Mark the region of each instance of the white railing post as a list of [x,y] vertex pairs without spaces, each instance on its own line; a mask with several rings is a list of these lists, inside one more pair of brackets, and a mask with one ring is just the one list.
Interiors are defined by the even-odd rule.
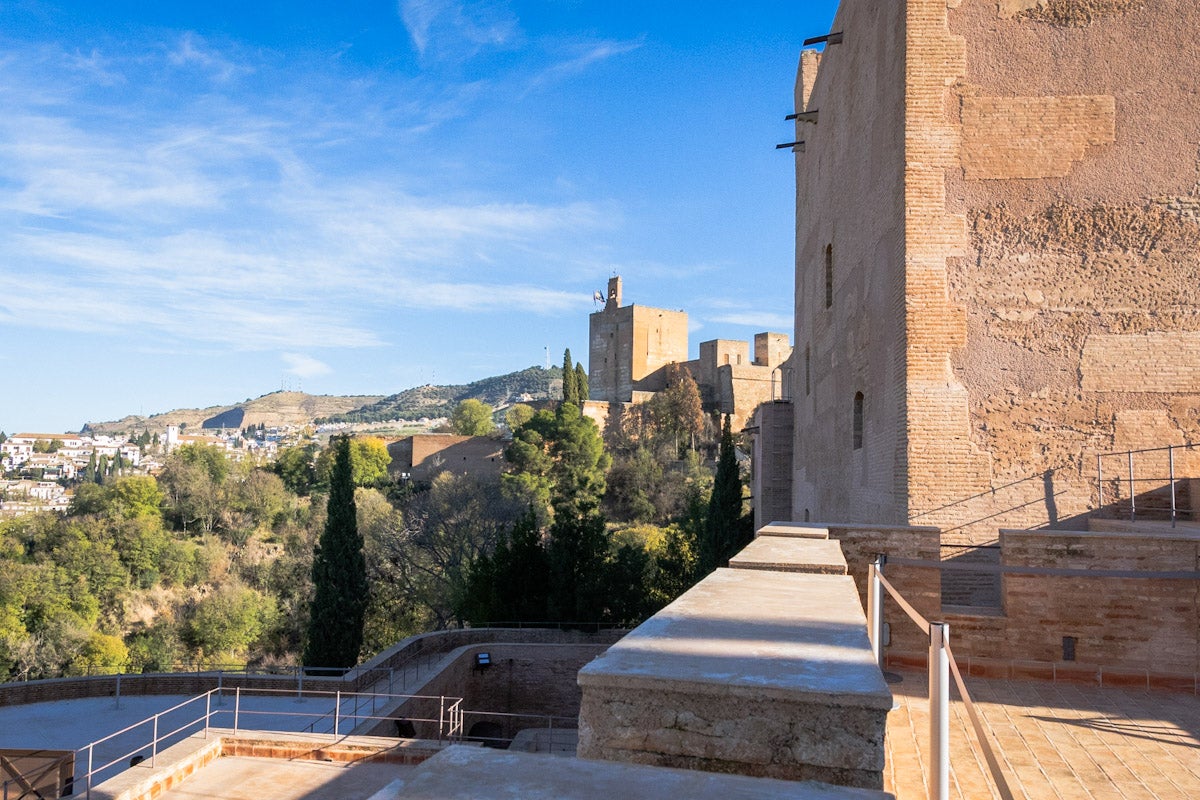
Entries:
[[333,730],[335,737],[339,735],[340,721],[340,689],[335,692],[334,726]]
[[947,800],[949,796],[949,665],[946,647],[950,628],[945,622],[930,622],[929,662],[930,740],[930,765],[928,793],[929,800]]
[[158,726],[159,716],[157,713],[153,718],[152,749],[152,759],[151,766],[152,768],[156,767],[156,762],[158,739]]
[[882,671],[884,665],[883,634],[883,588],[880,579],[880,573],[886,561],[886,556],[878,553],[869,567],[868,580],[868,628],[873,656]]
[[94,743],[89,743],[88,747],[87,770],[86,799],[90,800],[90,794],[92,786],[93,759],[94,749]]
[[445,696],[440,696],[439,715],[439,742],[442,741],[445,724]]
[[212,692],[211,690],[205,694],[206,704],[204,737],[207,740],[209,731],[209,721],[211,717]]
[[240,686],[235,687],[235,697],[234,720],[233,728],[236,733],[239,728],[240,697]]

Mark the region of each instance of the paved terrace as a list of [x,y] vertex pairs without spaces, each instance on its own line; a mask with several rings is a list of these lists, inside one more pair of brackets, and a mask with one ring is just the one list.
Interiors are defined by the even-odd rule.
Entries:
[[[1200,699],[1194,695],[1154,690],[1104,688],[1059,682],[966,678],[967,686],[989,732],[1014,796],[1031,800],[1181,800],[1200,797]],[[885,787],[900,800],[925,800],[929,739],[927,673],[907,671],[890,687],[900,707],[889,714]],[[997,798],[963,705],[952,693],[950,797],[971,800]]]

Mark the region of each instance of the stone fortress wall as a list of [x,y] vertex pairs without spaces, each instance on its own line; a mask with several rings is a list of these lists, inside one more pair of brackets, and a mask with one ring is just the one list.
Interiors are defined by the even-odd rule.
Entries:
[[[1200,108],[1191,76],[1200,71],[1200,6],[1186,0],[1094,3],[1083,0],[909,0],[901,4],[843,0],[832,29],[843,32],[842,42],[802,55],[797,82],[797,111],[816,112],[797,119],[797,241],[792,518],[939,526],[948,542],[994,542],[999,528],[1082,527],[1083,515],[1097,504],[1096,455],[1200,440],[1200,312],[1192,296],[1200,272]],[[1178,453],[1177,474],[1196,475],[1195,453]]]

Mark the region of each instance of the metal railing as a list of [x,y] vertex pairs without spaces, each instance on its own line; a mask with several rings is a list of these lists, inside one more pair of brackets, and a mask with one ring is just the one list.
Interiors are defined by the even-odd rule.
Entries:
[[[99,778],[119,765],[134,766],[148,757],[151,768],[155,767],[159,751],[189,735],[202,732],[207,740],[212,727],[229,727],[215,723],[224,715],[231,720],[233,732],[245,729],[244,722],[247,717],[325,717],[329,714],[281,709],[251,709],[243,707],[243,696],[291,697],[292,690],[248,689],[236,687],[233,708],[214,708],[214,696],[218,705],[222,704],[221,689],[214,689],[180,703],[75,750],[75,761],[86,765],[85,772],[77,779],[84,782],[86,799],[90,800],[93,785],[99,783]],[[441,696],[405,695],[388,695],[386,699],[437,701],[437,717],[405,717],[409,722],[436,724],[437,741],[458,741],[463,737],[464,719],[462,698]],[[328,699],[334,702],[331,731],[317,734],[341,737],[344,723],[350,720],[355,725],[365,720],[388,721],[391,717],[357,713],[344,716],[340,710],[343,701],[357,694],[338,691],[308,690],[302,692],[298,700],[305,696]],[[101,764],[96,763],[96,748],[136,731],[145,731],[147,738],[138,737],[134,745]],[[204,705],[203,712],[181,722],[164,720],[183,709],[200,703]],[[8,782],[5,782],[3,800],[8,800]],[[162,724],[175,725],[164,733]]]
[[[1124,463],[1115,470],[1116,497],[1112,500],[1114,505],[1119,511],[1122,505],[1121,488],[1123,482],[1127,484],[1129,494],[1128,498],[1129,518],[1131,522],[1136,521],[1138,506],[1137,501],[1139,484],[1155,484],[1160,489],[1165,481],[1169,489],[1169,510],[1171,525],[1175,527],[1179,513],[1193,515],[1195,508],[1180,508],[1178,504],[1176,467],[1176,452],[1194,450],[1198,445],[1184,444],[1098,454],[1096,459],[1097,509],[1103,509],[1105,496],[1104,485],[1104,459],[1117,459]],[[1164,476],[1136,477],[1135,456],[1144,456],[1152,453],[1166,453],[1168,474]]]
[[928,779],[928,796],[930,800],[945,800],[949,799],[949,718],[949,675],[953,674],[958,690],[986,759],[991,775],[1002,800],[1013,800],[1013,796],[957,666],[949,642],[949,625],[944,622],[931,622],[914,609],[883,575],[886,556],[877,555],[868,568],[868,628],[873,656],[882,671],[884,664],[883,642],[884,638],[883,603],[884,591],[891,595],[908,617],[929,637],[928,676],[930,711],[930,769]]

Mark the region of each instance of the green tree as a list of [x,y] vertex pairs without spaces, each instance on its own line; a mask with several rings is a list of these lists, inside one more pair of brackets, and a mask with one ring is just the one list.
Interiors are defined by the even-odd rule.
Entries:
[[507,410],[505,417],[505,421],[510,431],[514,432],[528,422],[534,415],[534,410],[531,406],[521,403],[516,403]]
[[198,601],[187,622],[185,630],[187,642],[200,651],[205,659],[220,656],[240,659],[245,657],[249,649],[271,624],[276,609],[272,599],[253,589],[237,583],[227,583],[209,595]]
[[[355,486],[373,486],[387,478],[387,467],[391,461],[391,457],[383,440],[376,437],[355,437],[349,440],[352,477]],[[321,452],[316,463],[316,473],[320,483],[326,485],[330,482],[337,451],[332,438],[329,446]]]
[[315,459],[318,448],[316,444],[306,444],[281,449],[272,467],[273,471],[282,479],[287,489],[297,495],[304,496],[309,494],[317,480]]
[[573,404],[578,406],[580,402],[580,395],[573,364],[569,348],[564,351],[562,370],[562,381],[563,403]]
[[467,436],[486,436],[494,432],[495,426],[492,420],[492,408],[486,404],[476,399],[468,398],[459,403],[451,414],[450,425],[455,434]]
[[717,468],[705,526],[699,549],[699,568],[701,576],[709,574],[718,567],[726,566],[730,557],[735,554],[749,542],[750,536],[743,518],[743,489],[736,459],[734,439],[732,434],[730,417],[726,415],[724,420]]
[[506,486],[524,504],[532,503],[539,512],[539,519],[548,519],[550,511],[575,516],[597,507],[606,489],[605,474],[611,462],[594,421],[583,416],[578,405],[564,403],[554,412],[540,411],[514,435],[514,439],[504,456],[516,469],[503,477]]
[[326,667],[349,667],[356,663],[362,645],[365,613],[369,600],[363,541],[357,526],[350,442],[347,437],[338,437],[333,444],[336,454],[331,476],[325,528],[314,554],[312,573],[314,592],[304,656],[304,664]]
[[575,363],[575,388],[578,395],[580,403],[588,400],[590,395],[590,388],[587,373],[580,362]]
[[546,551],[542,544],[536,516],[532,511],[528,511],[507,531],[500,534],[493,553],[482,555],[471,565],[466,582],[458,603],[458,614],[475,626],[505,622],[534,622],[549,619],[547,606],[550,590],[550,572]]

